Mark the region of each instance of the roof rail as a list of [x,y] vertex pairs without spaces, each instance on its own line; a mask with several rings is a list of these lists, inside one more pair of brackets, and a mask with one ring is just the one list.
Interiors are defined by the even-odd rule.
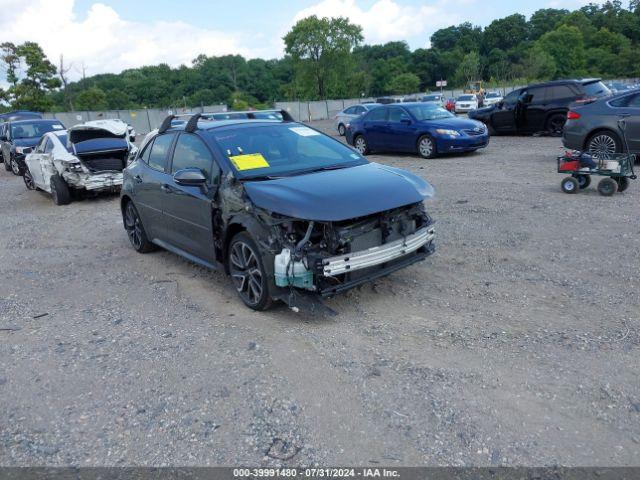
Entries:
[[[213,120],[215,115],[234,114],[246,114],[248,119],[258,119],[254,114],[261,113],[276,113],[281,115],[284,122],[292,122],[296,120],[284,109],[271,109],[267,110],[236,111],[224,112],[197,113],[192,115],[189,120],[185,128],[186,131],[191,133],[198,129],[198,122],[200,119],[209,120]],[[170,117],[175,118],[175,115]]]
[[171,123],[172,121],[175,117],[175,115],[168,115],[163,121],[158,130],[158,133],[161,134],[171,127]]

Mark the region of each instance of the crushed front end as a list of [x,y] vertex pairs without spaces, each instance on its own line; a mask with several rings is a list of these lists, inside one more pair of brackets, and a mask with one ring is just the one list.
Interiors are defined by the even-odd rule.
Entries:
[[317,293],[323,297],[331,296],[372,280],[386,275],[424,259],[435,251],[434,238],[434,223],[425,210],[424,203],[415,204],[378,213],[359,218],[336,222],[319,222],[283,219],[274,227],[279,237],[277,244],[283,248],[275,254],[274,273],[276,286],[283,288],[295,288]]

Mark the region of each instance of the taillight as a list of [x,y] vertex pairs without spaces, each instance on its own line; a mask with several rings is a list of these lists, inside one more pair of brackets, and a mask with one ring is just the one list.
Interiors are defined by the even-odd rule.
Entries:
[[570,120],[576,120],[581,118],[581,116],[579,113],[572,111],[568,111],[567,115],[567,119]]

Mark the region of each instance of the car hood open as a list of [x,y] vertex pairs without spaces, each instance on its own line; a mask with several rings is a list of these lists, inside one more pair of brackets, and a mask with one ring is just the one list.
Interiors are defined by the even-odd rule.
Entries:
[[255,206],[283,215],[299,219],[319,221],[341,221],[364,216],[419,202],[435,195],[431,185],[421,178],[403,170],[375,163],[370,163],[365,165],[263,181],[244,181],[245,190]]

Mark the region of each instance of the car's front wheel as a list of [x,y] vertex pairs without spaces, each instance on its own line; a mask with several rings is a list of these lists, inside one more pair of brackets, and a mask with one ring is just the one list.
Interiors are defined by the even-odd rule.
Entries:
[[622,152],[622,148],[621,143],[617,135],[611,132],[605,131],[601,131],[591,136],[587,142],[587,146],[586,150],[590,153],[597,154],[613,154]]
[[272,300],[269,294],[268,283],[267,277],[257,245],[249,235],[245,232],[240,232],[232,240],[229,246],[228,253],[228,264],[233,283],[241,299],[249,308],[260,311],[268,309],[272,304]]
[[35,190],[36,188],[34,180],[28,168],[24,172],[23,176],[23,180],[27,189],[30,190]]
[[369,153],[370,151],[367,143],[366,140],[363,135],[357,135],[354,140],[354,146],[355,148],[360,154],[365,155]]
[[340,136],[345,136],[346,130],[344,125],[343,124],[339,124],[338,128],[338,132]]
[[10,166],[11,170],[14,175],[19,176],[22,174],[20,167],[16,159],[12,156],[10,160]]
[[419,138],[417,146],[418,146],[418,151],[421,157],[426,158],[431,158],[435,157],[436,153],[436,148],[434,140],[426,135]]

